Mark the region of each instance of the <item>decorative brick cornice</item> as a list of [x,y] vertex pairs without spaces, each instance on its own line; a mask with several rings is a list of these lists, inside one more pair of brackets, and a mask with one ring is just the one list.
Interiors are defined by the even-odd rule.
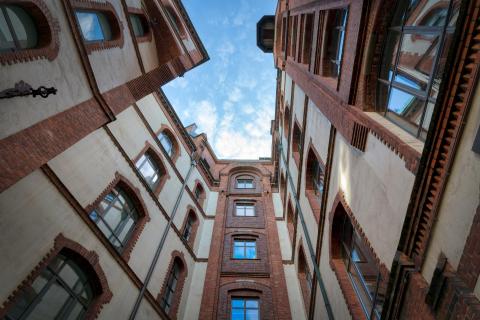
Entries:
[[47,6],[43,0],[3,0],[1,4],[10,4],[19,6],[27,12],[31,16],[35,23],[36,29],[38,33],[38,43],[35,48],[0,53],[0,64],[4,65],[30,61],[40,59],[47,59],[51,61],[57,57],[60,43],[59,38],[60,27],[57,19],[53,17]]
[[89,251],[78,243],[65,237],[61,232],[55,238],[53,247],[34,268],[27,277],[12,293],[0,309],[0,318],[4,317],[9,309],[15,305],[17,299],[21,293],[32,285],[35,280],[41,273],[61,251],[65,252],[67,250],[67,256],[73,256],[74,259],[80,259],[84,264],[85,269],[81,269],[88,274],[90,280],[94,282],[96,294],[84,317],[86,319],[96,319],[98,316],[104,304],[109,303],[113,295],[109,287],[106,276],[101,267],[98,254],[94,251]]
[[184,287],[185,280],[188,275],[188,270],[187,265],[184,258],[184,254],[180,251],[174,250],[171,254],[171,258],[169,266],[160,292],[157,296],[157,302],[160,303],[162,298],[166,292],[168,279],[173,267],[175,261],[179,261],[181,265],[180,275],[177,281],[177,285],[174,294],[173,300],[168,313],[169,317],[173,320],[177,319],[177,315]]
[[139,218],[136,222],[133,232],[128,240],[124,249],[121,253],[121,255],[127,262],[129,259],[132,251],[144,228],[146,223],[150,221],[150,217],[140,193],[140,190],[132,184],[123,176],[117,172],[115,174],[115,179],[111,182],[108,185],[95,201],[84,208],[87,214],[96,209],[105,196],[112,191],[114,187],[119,186],[130,198],[134,204],[135,208],[139,214]]
[[109,2],[97,2],[90,0],[69,0],[71,3],[74,9],[82,9],[86,10],[99,11],[104,14],[107,18],[111,29],[112,35],[112,40],[98,41],[94,41],[90,42],[83,39],[87,55],[94,51],[103,50],[116,47],[123,48],[124,42],[123,25],[117,14],[113,5]]

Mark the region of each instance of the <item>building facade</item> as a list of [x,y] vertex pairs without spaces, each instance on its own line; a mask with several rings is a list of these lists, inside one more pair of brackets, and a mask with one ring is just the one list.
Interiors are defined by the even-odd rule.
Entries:
[[0,120],[0,319],[480,319],[479,183],[480,179],[480,116],[477,85],[479,62],[480,1],[339,1],[279,0],[275,15],[262,18],[257,26],[258,46],[265,52],[272,52],[278,73],[271,158],[245,161],[217,159],[205,134],[197,134],[195,124],[184,127],[160,87],[209,59],[180,0],[129,0],[107,1],[71,0],[0,1],[0,61],[1,65]]
[[304,316],[313,319],[480,319],[479,298],[480,252],[475,245],[478,241],[480,158],[478,145],[480,116],[476,79],[479,62],[477,49],[479,1],[290,1],[278,1],[273,45],[268,31],[272,26],[266,23],[258,26],[263,50],[269,46],[278,70],[276,115],[273,131],[273,162],[283,215],[279,224],[285,223],[289,236],[281,244],[287,254],[283,259],[292,262],[302,291]]

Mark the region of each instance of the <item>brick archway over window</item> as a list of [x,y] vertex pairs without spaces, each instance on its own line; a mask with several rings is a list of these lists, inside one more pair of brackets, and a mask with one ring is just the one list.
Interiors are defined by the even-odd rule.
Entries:
[[14,5],[20,7],[28,13],[33,20],[38,34],[38,44],[33,48],[18,50],[11,52],[4,52],[0,53],[0,64],[4,65],[8,64],[24,62],[39,59],[47,59],[51,61],[57,57],[60,43],[59,36],[60,27],[57,19],[53,17],[47,6],[43,0],[16,1],[12,0],[2,1],[2,4]]
[[4,318],[8,310],[14,306],[21,293],[32,285],[34,281],[41,273],[52,261],[60,252],[65,255],[74,260],[82,267],[91,281],[95,292],[95,296],[85,315],[85,319],[96,319],[100,312],[103,305],[109,302],[113,295],[110,289],[104,272],[100,264],[98,254],[94,251],[90,251],[75,241],[67,238],[61,233],[55,237],[53,248],[47,254],[36,266],[22,283],[9,297],[7,301],[3,304],[3,308],[0,308],[0,318]]
[[[179,144],[176,138],[175,139],[175,135],[172,131],[167,125],[163,124],[162,125],[161,127],[156,134],[159,142],[161,134],[165,134],[171,142],[172,144],[172,154],[170,158],[174,164],[179,157],[181,153]],[[163,149],[163,144],[162,147]]]
[[311,293],[312,278],[310,272],[303,247],[303,244],[300,243],[298,250],[298,266],[297,273],[299,280],[302,293],[303,299],[305,306],[305,310],[309,310]]
[[[186,210],[188,210],[186,215],[182,226],[181,233],[182,236],[187,242],[192,250],[194,245],[194,244],[199,225],[199,221],[198,217],[194,208],[189,205]],[[185,237],[188,231],[188,237],[186,240]],[[187,231],[187,227],[189,230]]]
[[148,142],[145,142],[145,146],[133,160],[135,165],[139,159],[145,154],[146,154],[152,158],[159,169],[159,181],[156,185],[155,189],[153,190],[154,194],[158,196],[166,182],[170,177],[167,171],[161,156],[155,148]]
[[206,196],[205,188],[204,188],[202,182],[201,184],[200,180],[196,179],[195,181],[195,185],[193,193],[196,199],[200,206],[200,207],[204,208],[204,207]]
[[146,223],[150,221],[150,217],[140,194],[140,190],[136,187],[128,180],[123,176],[117,172],[115,174],[115,178],[104,190],[97,198],[94,202],[86,207],[85,210],[88,214],[98,207],[101,201],[117,186],[121,188],[129,197],[132,201],[138,213],[139,217],[124,249],[121,253],[121,255],[127,262],[129,259],[132,251],[140,235],[144,228]]
[[188,270],[187,265],[184,258],[184,253],[174,250],[171,255],[171,260],[160,292],[157,297],[157,301],[161,304],[162,299],[165,295],[167,291],[168,287],[168,283],[169,277],[176,263],[180,266],[180,273],[178,277],[174,294],[171,305],[167,313],[171,319],[177,319],[177,315],[181,299],[184,286],[185,280],[188,274]]
[[[346,260],[358,261],[366,265],[361,270],[366,270],[370,273],[374,269],[377,275],[375,286],[379,289],[373,296],[376,297],[378,292],[378,302],[383,304],[384,295],[388,284],[389,272],[385,265],[378,258],[364,232],[344,199],[343,193],[341,190],[337,195],[335,199],[329,217],[330,229],[329,261],[331,267],[335,273],[349,310],[351,315],[355,319],[365,319],[365,314],[362,308],[362,304],[356,290],[352,279],[359,279],[361,276],[353,277],[349,273],[354,273],[356,269],[353,262],[346,262]],[[345,234],[352,234],[350,241],[345,241]],[[345,252],[346,246],[350,246],[350,252]],[[356,254],[351,254],[352,251],[356,251]],[[348,270],[346,264],[350,265]]]
[[259,299],[260,311],[260,319],[266,320],[275,319],[279,316],[274,314],[272,291],[270,287],[256,282],[238,281],[234,282],[230,282],[222,285],[219,290],[218,312],[217,319],[227,320],[231,318],[231,297],[249,297]]
[[321,204],[323,192],[324,184],[325,166],[311,142],[308,150],[306,166],[305,191],[305,195],[308,200],[317,222],[318,223],[320,218]]

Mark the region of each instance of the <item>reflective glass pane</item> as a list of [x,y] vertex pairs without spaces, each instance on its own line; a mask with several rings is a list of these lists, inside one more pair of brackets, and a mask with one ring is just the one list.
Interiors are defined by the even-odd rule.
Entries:
[[30,15],[26,11],[21,8],[17,6],[7,6],[6,10],[10,19],[14,32],[19,44],[21,49],[28,48],[32,48],[36,46],[38,41],[38,37],[36,27],[34,22]]
[[101,23],[99,19],[99,15],[94,12],[90,12],[76,11],[76,16],[82,32],[84,39],[88,41],[101,41],[107,38],[103,34]]
[[231,320],[244,320],[244,310],[242,309],[232,309],[231,314]]
[[[75,288],[75,287],[77,283],[80,279],[78,274],[79,272],[78,267],[71,265],[69,264],[71,263],[66,263],[60,271],[58,275],[71,289]],[[74,269],[77,268],[77,270]]]
[[0,51],[8,51],[14,49],[15,49],[15,44],[9,28],[4,15],[3,10],[1,10],[1,5],[0,8]]
[[254,300],[248,299],[246,301],[246,307],[249,308],[258,308],[258,300]]
[[244,247],[239,247],[235,246],[234,248],[233,257],[236,258],[244,258]]
[[249,259],[255,259],[256,257],[256,247],[247,247],[246,250],[246,258]]
[[49,319],[54,319],[58,312],[59,312],[70,296],[64,288],[58,283],[54,282],[49,288],[46,293],[42,296],[29,315],[28,319],[40,320]]
[[255,210],[254,206],[247,206],[246,208],[245,215],[248,216],[255,216]]
[[163,132],[159,134],[159,139],[163,147],[167,153],[170,157],[173,155],[173,145],[171,139]]
[[101,26],[103,33],[104,40],[111,40],[112,38],[112,33],[111,28],[106,15],[100,12],[95,13],[97,14],[98,20]]
[[245,300],[243,299],[237,299],[233,298],[231,302],[232,307],[237,308],[243,308],[244,306],[244,304]]
[[406,16],[405,25],[414,26],[442,27],[446,21],[449,3],[449,1],[439,0],[416,0],[411,2],[410,7]]
[[131,230],[133,229],[135,222],[134,220],[129,217],[126,220],[118,230],[116,230],[116,232],[118,239],[124,243],[125,243],[128,238],[129,235]]
[[440,40],[440,36],[436,34],[404,34],[402,41],[402,45],[397,66],[397,73],[394,80],[408,86],[414,89],[423,91],[426,90],[429,79],[431,75],[434,62]]
[[396,88],[391,88],[389,103],[388,101],[388,110],[392,111],[406,118],[410,121],[419,124],[421,115],[423,111],[424,100],[421,99],[411,94]]
[[246,320],[258,320],[259,318],[259,311],[257,310],[246,310]]
[[443,50],[438,54],[440,54],[434,76],[432,80],[432,87],[429,96],[434,99],[437,98],[440,86],[445,69],[448,52],[448,50],[451,46],[453,38],[453,34],[448,32],[445,36]]
[[426,137],[431,121],[431,119],[435,105],[434,103],[430,102],[428,103],[427,104],[427,108],[424,117],[421,130],[420,135],[422,138],[422,139],[426,139]]
[[82,319],[82,315],[83,315],[85,310],[83,306],[78,302],[74,302],[74,305],[69,313],[66,317],[65,319],[70,320]]
[[119,225],[122,220],[126,218],[124,213],[123,212],[123,208],[119,202],[120,201],[116,201],[104,214],[103,217],[104,221],[114,230]]

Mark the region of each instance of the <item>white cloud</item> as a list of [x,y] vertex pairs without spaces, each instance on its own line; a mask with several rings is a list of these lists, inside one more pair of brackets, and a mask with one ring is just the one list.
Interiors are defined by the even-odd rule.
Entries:
[[195,116],[194,121],[198,127],[198,132],[204,132],[210,140],[215,138],[215,134],[218,116],[216,107],[213,103],[207,100],[202,100],[198,102],[191,102],[189,109],[194,111]]
[[243,95],[241,91],[238,87],[235,87],[234,89],[230,91],[228,95],[228,99],[229,101],[234,103],[240,101],[243,96]]

